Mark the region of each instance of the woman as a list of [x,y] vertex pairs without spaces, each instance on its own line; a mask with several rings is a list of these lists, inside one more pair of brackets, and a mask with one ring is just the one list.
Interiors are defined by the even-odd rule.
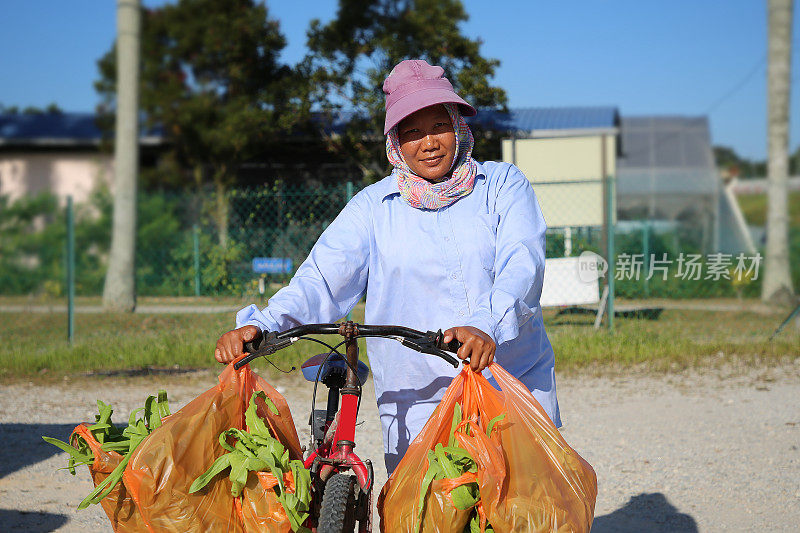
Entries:
[[[280,331],[305,323],[331,322],[345,316],[366,293],[365,323],[396,324],[422,330],[444,329],[447,343],[454,337],[464,344],[457,356],[469,359],[473,371],[483,371],[494,359],[529,387],[557,426],[561,425],[556,395],[553,352],[543,326],[539,304],[544,270],[545,223],[530,183],[514,165],[495,162],[477,163],[471,156],[474,140],[462,115],[472,116],[477,112],[455,93],[442,68],[420,60],[406,60],[397,65],[385,81],[387,156],[394,168],[391,175],[359,192],[321,236],[289,285],[274,295],[262,311],[252,304],[237,314],[237,328],[218,339],[215,357],[225,364],[241,354],[243,344],[261,331]],[[387,339],[370,338],[367,345],[382,426],[387,470],[390,475],[435,408],[457,370],[438,358],[421,355]]]

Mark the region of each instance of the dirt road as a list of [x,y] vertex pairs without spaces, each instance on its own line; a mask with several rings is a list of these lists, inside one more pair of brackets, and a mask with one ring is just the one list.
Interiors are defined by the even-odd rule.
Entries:
[[[676,531],[796,531],[800,518],[800,360],[777,369],[719,370],[658,376],[633,374],[616,377],[575,376],[558,380],[565,439],[596,468],[600,486],[593,532]],[[41,434],[64,438],[78,422],[93,419],[95,399],[102,399],[114,405],[118,422],[159,387],[168,389],[173,410],[212,385],[216,378],[208,372],[188,377],[113,378],[69,380],[53,385],[5,384],[0,393],[0,531],[111,531],[100,506],[79,512],[74,508],[92,488],[85,467],[74,477],[63,469],[67,457],[39,439]],[[366,387],[358,436],[361,456],[381,458],[380,430],[371,386]],[[293,408],[295,420],[304,423],[311,393],[302,381],[286,380],[277,383]],[[375,481],[382,485],[386,472]],[[304,426],[301,441],[308,439]]]

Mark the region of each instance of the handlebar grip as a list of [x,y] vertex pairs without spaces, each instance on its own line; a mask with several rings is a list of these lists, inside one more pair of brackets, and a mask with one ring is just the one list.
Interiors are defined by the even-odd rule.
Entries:
[[251,361],[257,357],[257,356],[250,353],[234,364],[234,369],[237,370]]
[[444,335],[441,329],[436,332],[428,332],[428,334],[434,336],[434,343],[438,349],[448,351],[456,354],[458,350],[463,344],[454,337],[450,342],[446,343],[443,341]]
[[442,343],[441,349],[454,353],[458,353],[457,352],[463,344],[459,340],[454,339],[448,343]]
[[243,353],[253,353],[257,351],[261,346],[265,338],[265,337],[259,328],[259,331],[255,338],[243,344]]

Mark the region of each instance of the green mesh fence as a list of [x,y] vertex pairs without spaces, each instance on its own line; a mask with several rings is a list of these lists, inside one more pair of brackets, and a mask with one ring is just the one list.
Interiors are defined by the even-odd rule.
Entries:
[[[237,295],[257,292],[259,277],[267,284],[286,282],[305,259],[321,233],[339,213],[359,187],[347,183],[312,187],[278,183],[258,188],[231,190],[221,199],[214,194],[165,198],[169,221],[152,224],[153,235],[137,253],[137,293],[143,295]],[[253,270],[254,258],[264,258],[281,263],[288,268],[261,274]],[[178,227],[163,233],[164,223],[174,224]],[[140,237],[146,222],[140,221]]]
[[[593,252],[614,266],[615,297],[633,299],[664,298],[755,297],[760,295],[763,266],[762,253],[720,253],[708,247],[710,228],[694,226],[690,221],[636,220],[617,219],[614,223],[614,250],[610,259],[605,242],[606,234],[602,214],[608,209],[601,188],[601,180],[542,181],[532,184],[548,225],[545,257],[552,259],[581,256],[584,252]],[[566,274],[549,280],[558,292],[568,295],[581,280]],[[794,266],[800,259],[800,240],[794,238],[791,247]],[[796,283],[800,278],[800,267],[792,266]],[[602,289],[606,277],[601,277],[598,290]]]
[[[339,184],[310,189],[297,187],[288,188],[277,185],[265,189],[239,190],[231,194],[230,239],[240,250],[239,259],[245,259],[232,266],[231,279],[234,284],[253,289],[258,277],[264,276],[270,281],[287,281],[305,259],[321,234],[345,206],[350,197],[361,188],[350,184]],[[253,258],[268,258],[282,262],[287,267],[284,272],[261,274],[253,272]]]
[[[347,183],[315,186],[276,184],[256,188],[230,190],[221,197],[212,193],[139,192],[137,209],[136,290],[142,296],[242,295],[258,289],[258,278],[263,276],[267,284],[287,281],[306,257],[320,234],[361,187]],[[34,197],[25,197],[13,202],[0,197],[0,295],[39,295],[57,297],[65,294],[66,241],[65,208],[51,195],[44,194]],[[111,196],[101,189],[83,204],[76,206],[76,293],[82,297],[102,294],[111,232]],[[281,274],[260,274],[253,271],[253,259],[259,257],[288,259],[292,267]]]
[[[255,188],[230,190],[221,197],[211,192],[195,193],[145,192],[138,197],[137,266],[137,294],[144,296],[255,295],[261,278],[266,289],[287,282],[308,254],[316,240],[361,186],[344,183],[329,185],[290,185],[279,182]],[[615,227],[615,294],[622,298],[754,297],[759,295],[763,267],[752,254],[717,254],[703,249],[702,228],[643,220],[617,220]],[[58,297],[65,295],[65,264],[66,234],[64,204],[45,194],[11,201],[0,196],[0,295],[40,295]],[[607,208],[598,192],[601,182],[595,179],[574,182],[537,182],[533,185],[548,224],[546,251],[547,258],[576,257],[589,250],[606,259],[605,230],[597,217]],[[108,191],[98,190],[86,202],[76,205],[76,293],[82,297],[102,294],[110,240],[112,200]],[[795,287],[800,286],[800,229],[793,214],[790,232],[790,254]],[[253,270],[253,258],[266,258],[292,267],[280,273],[261,274]],[[570,225],[564,220],[579,220]],[[579,223],[585,214],[587,223]],[[556,290],[570,290],[568,285]]]

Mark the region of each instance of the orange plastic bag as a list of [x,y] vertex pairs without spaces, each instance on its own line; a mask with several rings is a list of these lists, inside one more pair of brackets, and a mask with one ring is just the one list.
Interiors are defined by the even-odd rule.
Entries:
[[[278,485],[277,480],[273,474],[266,472],[258,472],[256,476],[250,476],[243,490],[242,498],[237,499],[239,512],[246,531],[258,532],[291,533],[291,525],[285,512],[275,495],[274,488]],[[290,471],[284,475],[284,485],[289,492],[294,491],[294,480]]]
[[[143,520],[124,482],[120,482],[100,503],[110,521],[115,532],[122,533],[146,531]],[[103,482],[119,464],[122,459],[122,455],[114,451],[105,451],[101,449],[101,444],[97,441],[88,428],[89,424],[81,424],[74,429],[70,441],[76,435],[82,437],[87,443],[94,454],[94,462],[88,467],[95,487]]]
[[[440,403],[382,490],[378,502],[381,532],[413,531],[418,518],[421,484],[428,467],[427,453],[439,443],[447,445],[456,402],[462,404],[463,418],[480,431],[456,434],[459,445],[469,452],[477,464],[477,474],[466,474],[455,480],[434,480],[427,495],[421,530],[426,533],[441,532],[463,533],[464,525],[453,522],[454,508],[449,494],[457,485],[477,480],[481,497],[477,510],[483,524],[490,523],[496,532],[588,532],[591,528],[597,491],[597,480],[593,468],[570,447],[531,393],[524,385],[495,363],[488,367],[502,390],[495,389],[482,375],[474,373],[467,367],[453,380]],[[486,424],[502,413],[506,416],[495,425],[490,437],[486,435]]]
[[431,485],[427,499],[421,527],[421,531],[434,531],[444,533],[462,533],[467,526],[472,509],[463,510],[457,509],[453,504],[449,496],[450,491],[446,480],[434,480]]
[[220,474],[202,490],[190,495],[189,487],[224,451],[219,444],[218,435],[232,426],[244,430],[244,414],[253,392],[263,390],[279,411],[275,416],[261,400],[257,400],[257,414],[265,420],[272,433],[288,450],[291,459],[301,459],[302,453],[294,424],[287,402],[272,386],[254,374],[247,365],[236,371],[230,364],[220,375],[218,385],[202,394],[170,417],[136,449],[123,475],[123,479],[141,513],[148,530],[152,532],[223,532],[288,531],[288,520],[272,490],[265,490],[256,476],[252,476],[241,498],[233,498],[227,471]]

